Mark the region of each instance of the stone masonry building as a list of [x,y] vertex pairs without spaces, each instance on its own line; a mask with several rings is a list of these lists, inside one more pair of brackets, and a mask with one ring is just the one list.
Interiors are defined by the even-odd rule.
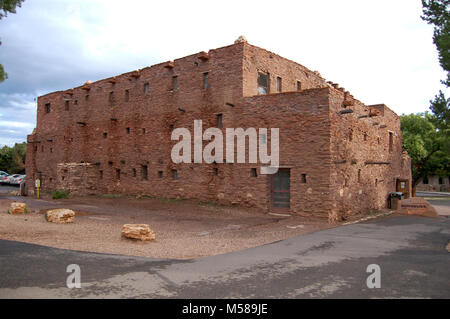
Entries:
[[[325,80],[319,73],[271,52],[249,44],[241,37],[233,45],[195,54],[95,82],[87,82],[82,86],[38,97],[37,126],[28,139],[26,163],[28,193],[33,194],[36,179],[40,178],[42,191],[65,189],[76,195],[105,194],[112,193],[177,198],[187,198],[224,204],[257,207],[267,211],[282,210],[301,215],[326,218],[330,221],[341,220],[352,214],[386,207],[388,193],[395,191],[410,193],[411,172],[409,156],[402,149],[399,117],[384,104],[365,105],[337,84]],[[279,149],[280,169],[275,175],[261,175],[259,169],[262,165],[249,163],[175,164],[171,159],[171,149],[178,141],[171,141],[171,132],[176,128],[187,128],[193,133],[194,120],[203,120],[203,128],[217,127],[224,131],[230,128],[279,128],[280,144]],[[271,137],[267,135],[267,144],[271,143]]]

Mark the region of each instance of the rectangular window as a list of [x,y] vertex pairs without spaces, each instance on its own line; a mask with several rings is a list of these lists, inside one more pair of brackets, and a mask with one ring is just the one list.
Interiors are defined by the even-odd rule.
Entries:
[[303,184],[307,183],[307,175],[306,174],[302,174],[301,177],[301,183],[303,183]]
[[141,170],[142,176],[142,180],[148,180],[148,169],[147,165],[142,165]]
[[89,99],[89,95],[85,95],[85,101],[88,101]]
[[257,82],[258,86],[258,95],[262,95],[270,93],[269,92],[269,74],[267,73],[258,72],[258,78]]
[[103,138],[106,139],[108,135],[105,131],[103,134]]
[[277,91],[278,92],[282,92],[282,81],[281,77],[277,77],[276,87]]
[[103,170],[100,170],[99,173],[99,178],[102,179],[103,179]]
[[70,101],[66,100],[65,103],[65,110],[68,111],[69,111],[70,107]]
[[178,86],[178,76],[173,76],[172,79],[172,90],[177,90]]
[[389,152],[391,153],[393,150],[393,132],[389,132]]
[[144,92],[146,95],[149,94],[149,83],[145,83],[144,86]]
[[74,105],[78,105],[78,100],[74,100]]
[[210,73],[207,72],[203,73],[203,81],[204,89],[208,89],[209,87],[209,74]]
[[218,176],[218,172],[219,174],[218,168],[213,168],[213,174],[216,176]]
[[50,103],[46,103],[45,106],[45,111],[46,113],[50,113],[51,109],[51,104]]
[[163,171],[158,171],[158,176],[159,178],[163,178]]
[[126,128],[126,133],[129,134],[130,134],[130,128]]
[[125,102],[128,102],[129,100],[129,90],[125,90]]
[[301,91],[302,89],[302,85],[301,81],[297,81],[297,91]]
[[361,181],[361,169],[358,169],[358,183],[362,182]]
[[145,135],[146,133],[146,128],[142,128],[142,134]]
[[172,175],[174,180],[177,180],[178,178],[178,174],[177,170],[172,170]]
[[121,170],[120,169],[116,169],[116,180],[120,181],[121,174]]
[[257,177],[257,168],[251,168],[251,177]]
[[217,126],[218,128],[222,128],[223,126],[222,119],[223,121],[223,116],[222,114],[218,114],[217,117]]
[[133,177],[136,177],[137,176],[137,172],[135,168],[132,169],[133,175]]
[[110,105],[113,105],[114,103],[114,92],[110,92],[109,95],[109,101]]

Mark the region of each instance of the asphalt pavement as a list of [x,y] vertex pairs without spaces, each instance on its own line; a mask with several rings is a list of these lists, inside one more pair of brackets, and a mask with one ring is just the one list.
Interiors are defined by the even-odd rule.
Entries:
[[[376,220],[334,228],[288,239],[274,243],[237,252],[191,260],[163,260],[71,251],[9,241],[0,241],[0,298],[252,298],[450,298],[450,254],[446,249],[450,239],[450,219],[446,217],[436,219],[408,216],[390,216]],[[81,288],[68,288],[66,283],[69,274],[66,267],[73,263],[80,267]],[[367,279],[372,273],[367,272],[368,265],[379,265],[380,273],[380,288],[368,288]]]

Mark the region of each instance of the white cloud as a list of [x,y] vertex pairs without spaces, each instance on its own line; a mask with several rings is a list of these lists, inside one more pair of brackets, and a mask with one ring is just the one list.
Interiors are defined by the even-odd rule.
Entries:
[[[446,76],[439,65],[436,49],[432,41],[432,28],[420,19],[421,0],[395,0],[364,1],[358,0],[286,1],[204,1],[148,1],[130,0],[126,2],[115,0],[43,0],[25,2],[15,15],[10,15],[1,21],[0,35],[3,41],[0,51],[0,59],[7,69],[11,79],[0,85],[0,93],[10,95],[9,108],[19,106],[29,110],[35,107],[33,99],[37,95],[80,85],[87,80],[95,80],[190,54],[231,44],[241,34],[245,35],[250,43],[270,50],[320,72],[325,78],[341,84],[357,98],[368,104],[385,103],[398,113],[424,112],[429,108],[429,101],[443,87],[439,81]],[[35,114],[21,114],[27,123],[35,119]],[[13,94],[24,94],[24,99],[12,98]],[[2,109],[3,117],[15,115]],[[5,95],[0,95],[0,107],[6,106],[2,100]]]

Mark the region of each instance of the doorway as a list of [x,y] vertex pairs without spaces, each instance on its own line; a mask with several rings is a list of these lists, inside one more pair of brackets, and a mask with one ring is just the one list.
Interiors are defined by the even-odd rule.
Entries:
[[283,168],[279,168],[277,173],[272,175],[272,208],[277,209],[290,209],[290,169]]
[[410,197],[409,188],[409,180],[407,179],[397,179],[396,184],[396,192],[401,192],[404,194],[403,198],[405,198],[405,199]]

